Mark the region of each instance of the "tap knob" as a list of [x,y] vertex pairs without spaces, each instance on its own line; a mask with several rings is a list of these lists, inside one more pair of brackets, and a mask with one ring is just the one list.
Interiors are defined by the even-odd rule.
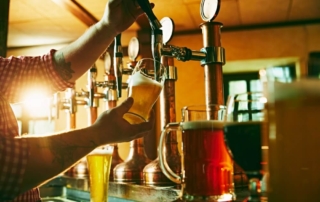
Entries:
[[93,107],[94,105],[94,95],[96,91],[96,83],[97,73],[97,69],[95,65],[89,70],[88,77],[88,85],[89,95],[88,106]]
[[76,97],[76,93],[74,88],[67,88],[66,93],[66,95],[67,101],[69,105],[67,109],[68,109],[71,114],[72,114],[76,113],[77,109]]
[[152,48],[151,46],[153,58],[157,61],[160,62],[161,58],[161,50],[163,46],[163,33],[161,29],[154,29],[153,31],[152,29],[152,34],[151,38],[152,44]]
[[114,50],[114,71],[116,79],[117,88],[118,92],[118,97],[121,97],[122,85],[122,79],[123,63],[122,61],[123,55],[121,41],[121,34],[119,34],[115,37]]
[[154,14],[152,10],[152,8],[149,1],[147,0],[138,0],[138,3],[141,8],[145,13],[148,18],[150,24],[153,30],[154,29],[159,29],[161,28],[161,24],[157,18]]

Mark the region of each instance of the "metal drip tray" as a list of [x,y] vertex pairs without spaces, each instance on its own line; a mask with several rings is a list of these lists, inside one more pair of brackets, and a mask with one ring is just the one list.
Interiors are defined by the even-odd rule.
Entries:
[[[171,186],[165,187],[153,186],[149,186],[126,183],[121,183],[109,182],[109,191],[108,202],[126,202],[149,201],[157,201],[161,202],[174,201],[182,201],[178,198],[180,198],[181,190],[175,187]],[[88,180],[84,178],[73,178],[61,176],[52,180],[46,184],[40,187],[40,194],[43,202],[90,202],[90,193],[89,189]],[[238,190],[236,194],[237,196],[237,202],[243,202],[248,195],[246,188],[242,190]]]
[[45,197],[47,198],[42,198],[42,200],[40,201],[45,202],[75,202],[77,201],[67,199],[60,197]]

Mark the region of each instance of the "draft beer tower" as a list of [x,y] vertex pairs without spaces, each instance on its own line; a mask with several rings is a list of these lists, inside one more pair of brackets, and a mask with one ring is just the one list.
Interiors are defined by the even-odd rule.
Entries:
[[[143,180],[142,173],[144,166],[150,162],[150,161],[146,155],[144,149],[144,137],[130,141],[130,146],[129,155],[124,162],[122,162],[115,166],[112,171],[115,182],[123,182],[137,184],[141,184]],[[130,60],[127,67],[122,69],[123,74],[131,74],[133,69],[136,64],[136,59],[138,55],[139,51],[139,42],[137,38],[133,37],[129,42],[128,51],[128,55]],[[119,47],[120,43],[120,38],[117,38],[118,42],[115,44],[118,44],[118,48],[115,49],[115,57],[119,52],[123,50]],[[117,55],[122,55],[121,53]]]
[[[163,43],[163,33],[161,29],[161,23],[158,21],[151,8],[148,0],[138,0],[139,4],[147,16],[152,30],[151,41],[152,41],[151,48],[154,59],[160,61],[160,58],[174,58],[181,61],[188,61],[190,60],[199,61],[204,70],[204,75],[205,101],[206,105],[215,104],[224,105],[223,78],[222,66],[225,64],[225,50],[221,45],[220,30],[223,24],[213,21],[218,14],[220,7],[220,0],[201,0],[200,11],[201,17],[204,21],[200,26],[203,38],[203,48],[199,51],[190,50],[188,47],[179,47]],[[168,109],[168,105],[160,106],[161,112],[161,122],[167,124],[170,117],[166,112]],[[168,94],[170,90],[165,88],[163,93]],[[215,114],[210,114],[209,119],[214,119]],[[152,182],[155,184],[162,184],[159,182]]]

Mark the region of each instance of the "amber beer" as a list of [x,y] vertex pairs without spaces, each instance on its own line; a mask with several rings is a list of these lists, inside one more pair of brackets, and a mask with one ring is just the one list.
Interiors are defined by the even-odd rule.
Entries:
[[109,150],[105,149],[98,149],[88,155],[87,156],[88,167],[89,171],[90,191],[90,201],[93,202],[103,202],[108,201],[108,193],[110,169],[112,161],[112,149]]
[[211,121],[194,121],[182,123],[182,130],[183,152],[185,160],[184,164],[185,168],[185,192],[190,195],[197,196],[215,196],[219,198],[219,201],[224,201],[224,199],[231,199],[233,196],[233,162],[227,150],[224,140],[224,136],[223,129],[224,123],[221,121],[209,120]]
[[125,119],[132,124],[136,124],[144,122],[148,120],[150,111],[152,107],[158,98],[163,87],[163,84],[154,80],[150,77],[146,75],[141,71],[139,71],[134,74],[130,76],[128,88],[128,97],[134,97],[134,104],[130,109],[124,116]]
[[270,202],[287,201],[320,201],[319,189],[320,185],[320,158],[319,154],[320,136],[320,80],[302,79],[291,83],[282,83],[272,82],[268,83],[268,100],[267,107],[269,126],[269,161],[270,181],[269,190],[270,188],[269,199]]
[[[224,134],[223,132],[224,122],[219,120],[198,120],[192,121],[168,124],[165,129],[161,134],[159,146],[159,156],[161,171],[171,180],[180,184],[184,184],[183,197],[188,200],[202,201],[202,199],[217,201],[231,201],[235,198],[233,180],[233,162],[227,150],[224,140]],[[166,136],[171,131],[180,131],[182,139],[181,143],[183,152],[182,169],[183,176],[176,175],[166,166],[165,159],[163,155],[165,148],[164,142],[166,141]]]

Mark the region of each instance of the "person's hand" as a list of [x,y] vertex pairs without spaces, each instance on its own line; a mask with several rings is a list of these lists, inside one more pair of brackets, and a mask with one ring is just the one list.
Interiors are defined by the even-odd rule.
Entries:
[[[132,25],[133,23],[143,12],[138,3],[137,0],[109,0],[106,6],[105,12],[102,21],[107,25],[114,28],[117,33],[120,33],[124,31]],[[151,4],[150,4],[153,9],[154,5],[152,2]]]
[[154,115],[153,110],[150,115],[149,121],[141,124],[132,125],[123,118],[123,115],[129,110],[133,103],[133,98],[130,97],[120,105],[110,110],[103,112],[92,126],[94,132],[100,136],[98,139],[101,144],[114,143],[127,142],[145,135],[153,128],[154,122]]

